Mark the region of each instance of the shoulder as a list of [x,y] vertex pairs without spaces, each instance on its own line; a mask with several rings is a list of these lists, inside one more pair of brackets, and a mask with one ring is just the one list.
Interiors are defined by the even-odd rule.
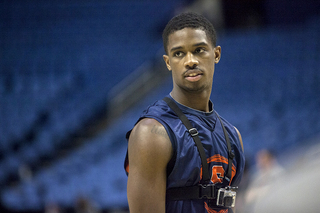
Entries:
[[167,114],[169,106],[164,102],[166,101],[161,100],[157,100],[152,104],[147,107],[143,112],[141,116],[149,115],[156,116],[162,116]]
[[233,125],[227,121],[227,120],[222,117],[221,118],[225,126],[229,132],[230,133],[232,133],[233,137],[236,137],[238,139],[241,146],[242,152],[244,152],[243,141],[242,142],[242,137],[239,130]]
[[169,140],[169,138],[165,128],[164,127],[160,122],[153,118],[143,118],[136,124],[132,131],[130,138],[133,137],[133,138],[138,137],[151,137],[163,141]]
[[152,163],[150,162],[156,163],[167,164],[171,158],[172,154],[172,145],[166,130],[162,124],[156,120],[152,118],[143,118],[136,124],[131,133],[129,139],[128,147],[130,164],[132,164],[132,160],[137,159],[145,163]]

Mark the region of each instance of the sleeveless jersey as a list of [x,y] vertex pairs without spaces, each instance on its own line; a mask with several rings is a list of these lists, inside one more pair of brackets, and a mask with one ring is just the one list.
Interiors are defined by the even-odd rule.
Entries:
[[[163,100],[159,100],[145,110],[142,114],[139,120],[146,118],[152,118],[158,121],[165,127],[173,146],[174,154],[172,166],[167,175],[167,189],[178,187],[193,186],[198,184],[202,177],[202,169],[200,156],[194,141],[187,129],[178,117]],[[222,182],[222,178],[227,170],[228,166],[228,150],[223,130],[221,124],[212,108],[212,103],[210,100],[211,111],[207,113],[184,106],[175,102],[190,121],[193,127],[197,129],[206,154],[207,160],[209,166],[212,184]],[[235,186],[239,185],[243,173],[245,161],[244,155],[238,134],[234,127],[228,122],[225,119],[221,118],[230,138],[231,146],[235,156],[233,160],[231,181],[230,185]],[[166,212],[179,213],[193,213],[197,212],[220,213],[226,213],[229,209],[217,208],[209,208],[205,199],[199,200],[183,200],[175,201],[166,199]],[[128,158],[126,157],[125,167],[128,173]],[[130,130],[127,135],[127,140],[130,135]]]

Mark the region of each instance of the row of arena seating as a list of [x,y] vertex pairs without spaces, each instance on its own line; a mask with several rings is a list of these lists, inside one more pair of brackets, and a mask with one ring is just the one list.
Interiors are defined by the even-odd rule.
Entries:
[[71,1],[41,2],[37,4],[31,4],[27,1],[19,1],[12,3],[5,1],[1,3],[1,45],[5,50],[6,54],[1,57],[0,88],[1,99],[0,104],[0,136],[0,185],[5,183],[18,169],[21,164],[37,165],[42,157],[54,156],[59,147],[64,146],[71,142],[68,137],[85,129],[90,121],[104,112],[107,101],[108,91],[147,60],[151,60],[161,46],[160,35],[157,31],[157,26],[162,25],[163,19],[182,1],[141,1],[137,2],[119,1]]
[[[278,153],[284,152],[291,147],[300,146],[305,140],[320,134],[320,87],[319,83],[320,73],[318,64],[320,53],[320,30],[318,25],[319,17],[304,24],[283,28],[271,28],[258,30],[236,31],[228,31],[220,37],[218,44],[222,46],[222,59],[216,66],[212,96],[215,108],[222,116],[238,127],[242,134],[248,161],[252,160],[255,153],[262,148],[271,148]],[[121,116],[113,125],[64,158],[57,161],[51,166],[36,173],[31,180],[27,180],[14,187],[6,187],[2,194],[2,201],[9,207],[13,209],[39,209],[46,203],[55,202],[65,206],[72,206],[80,195],[84,195],[97,203],[104,209],[121,208],[127,206],[126,191],[126,177],[123,167],[123,162],[126,152],[127,143],[125,137],[125,133],[132,128],[143,108],[154,101],[161,98],[170,92],[172,85],[171,80],[167,79],[158,90],[153,91],[141,102]]]

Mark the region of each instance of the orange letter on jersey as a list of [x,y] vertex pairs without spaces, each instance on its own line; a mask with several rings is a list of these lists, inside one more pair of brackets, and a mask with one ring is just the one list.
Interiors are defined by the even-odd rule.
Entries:
[[222,180],[222,179],[224,176],[225,171],[224,170],[222,166],[213,166],[212,169],[212,174],[211,181],[214,183],[220,182],[221,184]]

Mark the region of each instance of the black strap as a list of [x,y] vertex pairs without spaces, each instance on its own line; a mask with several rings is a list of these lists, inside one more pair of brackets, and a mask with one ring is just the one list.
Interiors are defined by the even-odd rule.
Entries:
[[235,156],[232,150],[230,140],[227,132],[220,117],[219,117],[217,113],[216,114],[221,124],[223,130],[227,145],[228,151],[228,170],[226,174],[224,176],[223,182],[226,184],[230,183],[232,175],[232,165],[233,159]]
[[[210,181],[209,169],[208,164],[206,158],[205,152],[200,139],[198,135],[198,132],[196,128],[193,128],[190,122],[186,116],[185,116],[181,110],[175,103],[171,98],[165,97],[163,100],[167,103],[170,108],[176,113],[184,125],[185,125],[196,144],[197,148],[199,152],[202,164],[202,168],[203,179],[204,183],[209,183]],[[217,113],[216,114],[221,124],[223,130],[227,145],[228,151],[228,169],[224,176],[223,181],[225,185],[229,185],[230,181],[231,181],[232,171],[232,163],[233,159],[235,156],[231,148],[231,144],[226,130],[221,119]]]
[[217,186],[212,184],[206,185],[198,184],[198,185],[186,187],[182,187],[172,188],[168,189],[166,196],[167,199],[172,200],[180,200],[199,199],[205,199],[203,198],[212,199],[216,199],[217,191],[219,188],[215,187]]
[[182,122],[185,125],[193,139],[196,145],[199,152],[202,164],[202,179],[204,182],[205,183],[209,183],[211,178],[210,177],[209,173],[209,169],[205,152],[200,139],[198,135],[198,132],[196,128],[193,128],[193,127],[188,119],[183,113],[179,107],[175,104],[173,100],[167,97],[166,96],[163,100],[167,103],[170,108],[175,112]]

